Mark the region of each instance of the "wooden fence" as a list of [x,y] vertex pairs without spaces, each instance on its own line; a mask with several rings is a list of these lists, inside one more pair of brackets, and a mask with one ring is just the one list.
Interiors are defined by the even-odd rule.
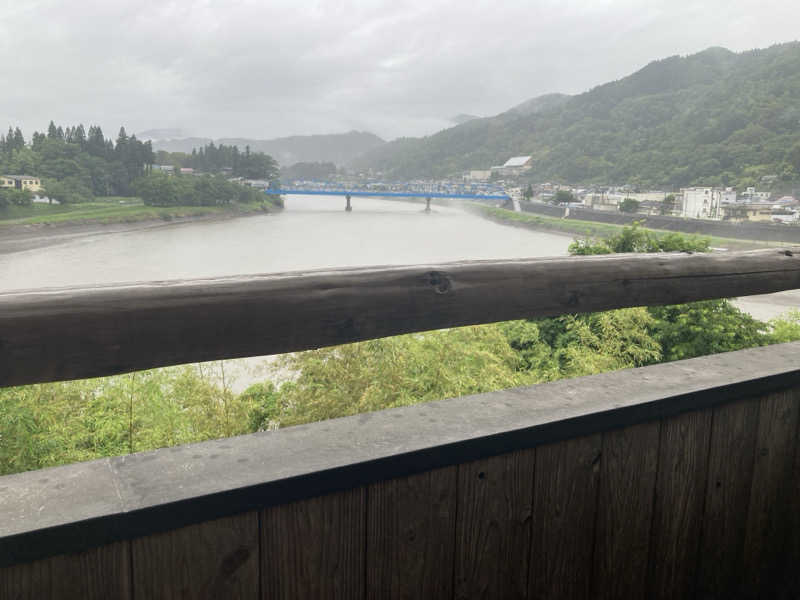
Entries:
[[[425,404],[250,435],[0,477],[0,598],[797,598],[800,592],[800,343],[791,343]],[[722,296],[800,287],[799,256],[774,251],[710,257],[604,257],[582,261],[515,261],[484,271],[486,264],[357,271],[257,279],[184,284],[121,286],[75,292],[28,292],[0,296],[0,352],[3,383],[55,379],[91,372],[117,372],[140,366],[151,334],[169,348],[152,347],[157,365],[200,353],[238,355],[267,348],[290,349],[398,332],[564,311],[565,304],[584,310]],[[247,345],[242,331],[221,325],[215,331],[233,345],[228,351],[221,340],[202,351],[186,344],[208,341],[190,327],[218,319],[243,326],[248,311],[257,333],[271,324],[278,330],[268,341]],[[279,325],[293,305],[309,324]],[[65,331],[76,344],[69,358],[59,359]],[[47,360],[38,368],[21,368],[24,355]],[[38,321],[55,326],[57,314],[68,322],[53,332]],[[174,340],[157,327],[188,336]],[[362,301],[366,288],[376,293]]]
[[0,598],[796,598],[800,590],[800,446],[797,441],[800,412],[800,342],[426,404],[247,436],[0,478],[4,519],[0,550],[0,569]]

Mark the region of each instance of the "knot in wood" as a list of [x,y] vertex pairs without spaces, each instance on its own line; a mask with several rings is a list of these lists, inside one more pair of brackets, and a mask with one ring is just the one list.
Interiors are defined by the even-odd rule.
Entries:
[[790,250],[785,250],[784,253],[786,256],[790,257],[794,256],[793,252]]
[[428,273],[428,282],[434,289],[437,294],[446,294],[451,288],[451,283],[448,276],[444,273],[436,271],[432,271]]

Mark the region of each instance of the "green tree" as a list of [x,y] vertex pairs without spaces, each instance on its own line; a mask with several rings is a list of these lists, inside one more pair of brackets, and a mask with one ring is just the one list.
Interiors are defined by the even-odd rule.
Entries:
[[800,174],[800,141],[796,142],[788,152],[788,162],[793,166],[796,173]]
[[32,203],[33,195],[29,190],[22,189],[22,190],[4,188],[0,188],[0,208],[13,205],[20,206],[28,206]]
[[575,240],[569,247],[570,254],[577,255],[587,255],[636,252],[642,253],[663,252],[710,252],[710,239],[702,237],[682,235],[677,233],[657,234],[641,227],[638,221],[631,226],[624,227],[620,233],[610,235],[602,239],[588,238]]
[[663,215],[672,215],[675,209],[676,205],[676,198],[674,194],[668,194],[664,199],[661,205],[660,212]]
[[619,205],[619,211],[626,213],[634,213],[638,212],[640,206],[640,202],[632,198],[625,198]]
[[727,300],[711,300],[680,305],[653,307],[648,309],[654,320],[651,329],[652,334],[660,343],[663,350],[663,359],[667,361],[684,359],[763,345],[772,342],[768,325],[751,317],[734,306]]
[[81,179],[71,176],[60,180],[50,179],[43,180],[44,193],[50,198],[64,204],[69,204],[89,201],[94,197],[91,190]]
[[529,184],[526,188],[523,193],[523,198],[528,201],[529,201],[533,198],[534,192],[531,184]]
[[[767,344],[771,341],[769,326],[740,311],[727,300],[713,300],[679,305],[646,308],[653,320],[648,326],[648,331],[661,347],[661,360],[676,360]],[[709,239],[675,234],[658,235],[635,225],[602,240],[577,240],[569,248],[571,254],[583,255],[634,252],[709,252]]]
[[571,203],[576,202],[576,198],[572,192],[567,190],[558,190],[553,197],[551,201],[552,203],[557,204]]
[[282,385],[280,389],[280,424],[287,425],[308,422],[450,397],[506,388],[537,380],[535,372],[520,370],[521,362],[499,327],[488,325],[393,337],[288,355],[282,367],[297,374],[296,380]]
[[782,343],[800,340],[800,310],[794,309],[782,318],[778,318],[770,320],[771,338],[771,343]]

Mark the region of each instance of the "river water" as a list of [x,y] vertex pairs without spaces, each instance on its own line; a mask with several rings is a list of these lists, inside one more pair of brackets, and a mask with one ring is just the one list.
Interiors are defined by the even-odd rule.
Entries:
[[353,212],[345,212],[342,197],[288,196],[283,213],[212,222],[196,222],[123,232],[82,235],[57,245],[0,255],[0,290],[136,281],[175,279],[253,273],[265,273],[328,267],[430,263],[460,260],[565,255],[571,238],[567,236],[535,232],[499,225],[454,207],[436,207],[427,215],[422,204],[364,198],[352,199]]

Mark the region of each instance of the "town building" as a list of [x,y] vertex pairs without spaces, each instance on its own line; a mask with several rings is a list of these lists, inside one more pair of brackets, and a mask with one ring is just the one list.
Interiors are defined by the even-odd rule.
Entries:
[[770,200],[771,194],[770,192],[760,192],[756,191],[754,187],[748,187],[741,195],[741,199],[746,202],[766,202]]
[[532,167],[532,156],[515,156],[507,160],[503,165],[491,167],[491,172],[498,172],[499,175],[504,176],[517,176],[528,170]]
[[798,207],[793,204],[769,202],[739,202],[739,203],[723,205],[724,219],[734,221],[781,222],[795,222],[797,219],[797,213]]
[[42,190],[41,180],[37,177],[29,175],[4,175],[0,177],[0,187],[5,188],[13,188],[19,190],[30,190],[33,194]]
[[487,181],[490,179],[492,171],[490,170],[470,170],[465,179],[471,181]]
[[681,216],[691,218],[719,220],[723,218],[722,204],[735,204],[737,199],[736,191],[730,188],[694,187],[682,189],[682,203]]

